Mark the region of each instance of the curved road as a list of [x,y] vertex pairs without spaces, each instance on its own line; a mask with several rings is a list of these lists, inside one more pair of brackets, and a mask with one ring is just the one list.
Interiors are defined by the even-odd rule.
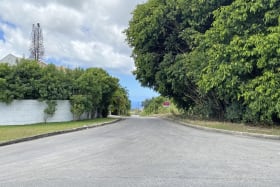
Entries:
[[121,187],[132,186],[228,186],[280,186],[280,141],[267,140],[200,131],[157,118],[130,118],[115,124],[87,130],[40,139],[8,146],[0,147],[0,186],[79,186],[117,186]]

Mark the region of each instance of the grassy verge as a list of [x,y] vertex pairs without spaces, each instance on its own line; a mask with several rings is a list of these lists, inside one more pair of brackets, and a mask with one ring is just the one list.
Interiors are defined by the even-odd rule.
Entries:
[[36,135],[47,133],[64,130],[67,130],[75,128],[82,127],[86,125],[97,125],[101,123],[108,122],[115,120],[116,119],[106,118],[103,118],[99,119],[90,120],[78,121],[66,122],[50,123],[44,124],[44,123],[28,125],[24,125],[20,126],[19,125],[11,126],[0,126],[0,142],[3,142],[16,139],[33,136]]
[[177,120],[194,125],[196,125],[211,128],[226,130],[233,131],[244,132],[261,134],[272,135],[276,135],[280,136],[280,127],[278,126],[257,126],[244,124],[224,122],[212,121],[192,120],[183,118],[182,116],[178,116],[168,115],[170,116],[166,116],[166,117]]

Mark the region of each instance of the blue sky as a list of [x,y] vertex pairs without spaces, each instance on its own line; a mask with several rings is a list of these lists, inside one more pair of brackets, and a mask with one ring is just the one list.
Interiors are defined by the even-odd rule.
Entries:
[[141,108],[141,104],[145,99],[157,96],[159,94],[148,88],[143,88],[135,78],[134,76],[130,75],[119,74],[111,73],[111,75],[120,79],[120,83],[121,85],[129,90],[129,94],[131,99],[132,108],[137,109]]
[[125,36],[122,31],[128,27],[128,23],[132,16],[131,13],[137,4],[145,2],[145,0],[84,0],[80,1],[74,0],[50,0],[46,1],[42,0],[1,0],[0,7],[0,59],[10,53],[20,57],[29,57],[30,36],[32,24],[40,23],[43,31],[45,52],[45,61],[71,68],[80,67],[84,68],[95,67],[100,67],[106,70],[115,77],[119,78],[122,86],[128,89],[133,108],[138,108],[143,100],[159,95],[157,93],[147,88],[142,88],[131,73],[135,68],[133,60],[130,56],[131,50],[125,41]]
[[4,33],[1,29],[0,31],[0,41],[1,39],[4,43],[5,42],[4,35]]

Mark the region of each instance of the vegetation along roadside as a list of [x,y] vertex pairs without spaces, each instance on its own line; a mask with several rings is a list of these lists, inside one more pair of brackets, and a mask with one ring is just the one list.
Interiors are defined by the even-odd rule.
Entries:
[[192,125],[204,127],[216,129],[231,131],[240,132],[251,133],[267,135],[271,135],[280,136],[280,127],[275,125],[261,125],[263,126],[250,124],[240,123],[234,123],[223,121],[215,121],[192,119],[185,118],[184,115],[175,115],[169,114],[171,115],[165,115],[166,118]]
[[265,1],[261,0],[248,1],[240,0],[210,0],[204,1],[184,0],[164,1],[158,0],[150,0],[145,3],[138,5],[132,13],[133,15],[125,32],[128,44],[133,48],[132,55],[136,67],[134,73],[137,79],[142,85],[153,89],[163,96],[173,99],[174,103],[181,109],[196,116],[200,116],[205,119],[262,125],[266,124],[275,125],[280,124],[280,53],[279,49],[280,33],[280,1],[272,0]]
[[[273,135],[280,136],[280,126],[278,125],[265,124],[241,123],[232,122],[224,120],[225,121],[220,121],[213,119],[212,120],[203,118],[203,116],[199,116],[192,114],[194,113],[187,112],[181,109],[178,109],[174,104],[172,99],[165,98],[161,96],[146,100],[142,103],[143,109],[141,115],[145,116],[148,115],[166,118],[169,119],[186,124],[190,124],[193,126],[212,128],[217,129],[231,131],[250,133],[254,133],[268,135]],[[167,107],[162,104],[167,101],[170,101],[170,106]]]

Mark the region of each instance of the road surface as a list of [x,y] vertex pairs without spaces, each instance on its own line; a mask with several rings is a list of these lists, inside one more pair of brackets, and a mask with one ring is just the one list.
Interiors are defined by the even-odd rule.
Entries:
[[76,186],[80,187],[87,186],[117,186],[121,187],[132,186],[177,186],[276,186],[280,186],[280,141],[268,140],[201,131],[156,118],[131,118],[114,124],[97,128],[66,134],[36,140],[7,146],[0,147],[0,186],[29,186],[68,186]]

